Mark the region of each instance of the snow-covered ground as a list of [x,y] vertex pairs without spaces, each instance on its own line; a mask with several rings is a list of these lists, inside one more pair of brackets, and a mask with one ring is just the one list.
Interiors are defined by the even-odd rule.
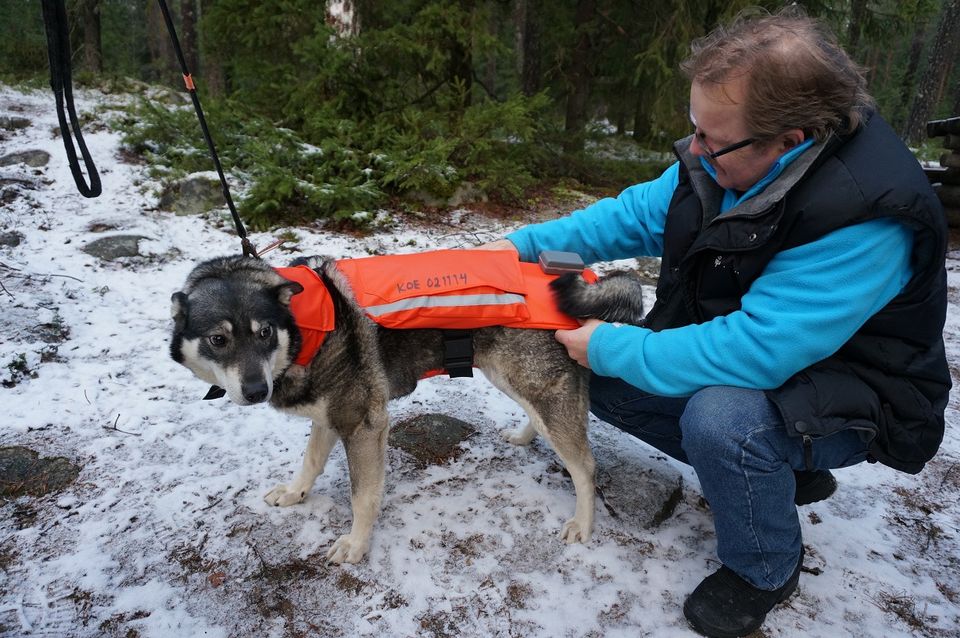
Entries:
[[[18,246],[0,246],[0,376],[7,387],[0,388],[0,446],[26,446],[46,457],[63,456],[80,467],[79,478],[60,493],[0,500],[0,636],[132,636],[161,638],[204,636],[692,636],[680,612],[684,597],[717,566],[712,521],[693,472],[594,419],[590,437],[605,479],[641,492],[654,481],[683,480],[680,501],[664,523],[649,527],[630,513],[629,493],[607,509],[598,501],[595,535],[587,545],[564,546],[557,535],[573,507],[573,487],[545,444],[516,449],[500,439],[497,430],[521,425],[523,412],[484,380],[429,379],[416,393],[391,405],[393,423],[424,413],[444,412],[478,427],[457,461],[421,468],[399,449],[390,449],[386,496],[368,557],[358,565],[327,565],[324,551],[349,526],[349,484],[340,447],[304,504],[288,508],[269,508],[261,496],[297,470],[309,423],[260,406],[241,408],[224,400],[201,402],[206,387],[168,357],[169,299],[198,259],[239,252],[239,243],[221,214],[181,217],[156,210],[156,189],[143,168],[120,160],[118,135],[95,125],[85,135],[103,178],[103,196],[89,201],[78,194],[68,171],[49,91],[24,92],[0,85],[0,115],[26,117],[33,125],[19,131],[0,131],[0,154],[42,149],[52,155],[47,167],[0,166],[0,233],[18,231],[23,237]],[[834,498],[801,510],[807,556],[798,594],[770,614],[758,637],[960,636],[960,404],[955,390],[947,411],[948,431],[939,456],[918,477],[867,464],[836,472],[841,486]],[[301,253],[341,256],[469,245],[502,235],[503,223],[461,210],[435,225],[401,223],[361,238],[314,229],[294,229]],[[952,371],[960,370],[960,251],[955,244],[949,257],[950,302],[946,336]],[[95,239],[118,234],[141,235],[140,256],[108,263],[80,250]],[[77,107],[102,121],[118,97],[82,92]],[[66,339],[53,347],[23,328],[42,324]],[[276,250],[267,258],[278,265],[289,257]],[[261,247],[274,236],[262,233],[252,238]]]

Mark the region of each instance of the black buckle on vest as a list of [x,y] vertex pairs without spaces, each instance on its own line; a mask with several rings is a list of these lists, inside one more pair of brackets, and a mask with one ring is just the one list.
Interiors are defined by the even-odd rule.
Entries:
[[444,349],[443,366],[450,378],[461,377],[473,377],[473,350],[472,331],[466,330],[442,330]]

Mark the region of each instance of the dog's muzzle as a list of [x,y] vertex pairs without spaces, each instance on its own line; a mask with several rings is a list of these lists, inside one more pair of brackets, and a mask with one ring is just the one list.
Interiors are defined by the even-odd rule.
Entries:
[[241,391],[244,399],[251,404],[259,403],[264,401],[269,397],[270,388],[267,382],[263,381],[253,382],[241,384]]

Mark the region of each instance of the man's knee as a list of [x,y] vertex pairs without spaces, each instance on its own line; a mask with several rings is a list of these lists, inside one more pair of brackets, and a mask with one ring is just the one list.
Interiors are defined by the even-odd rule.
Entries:
[[712,386],[700,390],[691,397],[680,420],[680,424],[685,448],[689,454],[696,454],[697,447],[712,453],[723,447],[738,448],[748,434],[758,426],[763,426],[778,418],[774,407],[766,397],[763,391],[724,386]]

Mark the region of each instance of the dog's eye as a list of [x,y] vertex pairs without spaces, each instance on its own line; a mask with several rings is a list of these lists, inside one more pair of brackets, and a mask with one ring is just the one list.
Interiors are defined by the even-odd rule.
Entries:
[[208,337],[209,343],[213,346],[219,348],[226,346],[227,340],[225,336],[220,334],[216,334]]
[[268,325],[262,327],[259,331],[259,337],[263,339],[267,339],[271,337],[273,333],[272,327]]

